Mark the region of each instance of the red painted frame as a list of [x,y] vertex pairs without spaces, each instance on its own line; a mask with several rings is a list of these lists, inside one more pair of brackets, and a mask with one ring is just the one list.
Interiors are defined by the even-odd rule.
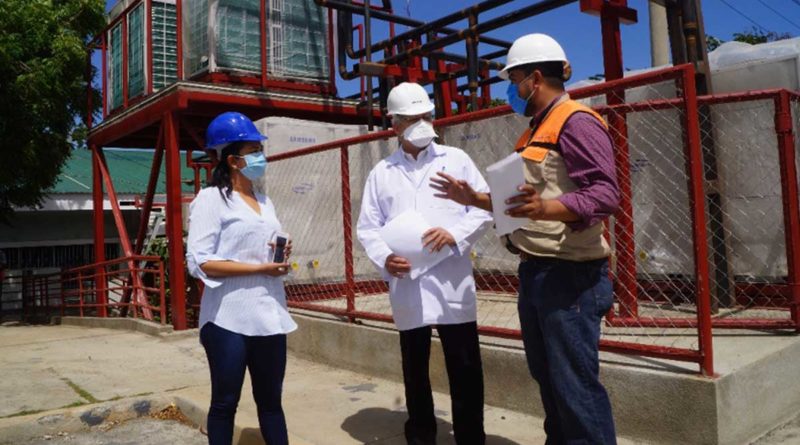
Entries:
[[[787,112],[791,99],[800,102],[798,93],[776,90],[698,97],[694,93],[694,69],[690,64],[637,75],[571,91],[572,98],[580,99],[669,80],[676,82],[684,93],[683,98],[627,104],[614,104],[598,108],[605,114],[614,113],[624,120],[629,112],[677,107],[681,110],[692,223],[696,279],[684,287],[684,291],[692,293],[698,303],[696,319],[680,319],[645,317],[621,313],[609,319],[609,325],[621,327],[690,328],[697,329],[698,346],[697,350],[601,340],[601,350],[699,363],[702,374],[714,376],[711,327],[728,328],[796,329],[800,324],[796,308],[800,305],[800,276],[796,259],[800,254],[795,241],[800,234],[800,214],[798,209],[797,173],[794,167],[794,136]],[[711,319],[709,275],[705,229],[705,194],[703,187],[698,104],[716,104],[773,98],[776,102],[776,127],[780,140],[785,222],[787,229],[787,246],[792,246],[793,252],[787,252],[791,281],[785,286],[767,284],[791,300],[791,317],[783,320],[758,318],[734,319]],[[375,282],[354,281],[350,273],[345,273],[345,283],[324,285],[324,289],[313,285],[288,285],[289,305],[296,308],[319,311],[353,319],[358,318],[389,322],[389,315],[355,310],[353,289],[358,296],[385,291],[386,287]],[[394,132],[383,131],[269,156],[270,163],[337,149],[344,153],[356,145],[392,137]],[[442,127],[509,114],[511,108],[504,106],[437,120],[434,125]],[[476,287],[487,291],[515,292],[515,277],[479,275]],[[519,338],[519,331],[482,325],[479,330],[486,335]],[[659,293],[659,283],[634,280],[632,295],[650,288]],[[347,310],[313,303],[344,297],[347,301]],[[342,181],[343,202],[349,197],[349,173],[343,166]],[[344,227],[348,228],[349,206],[343,203]],[[345,265],[352,262],[350,250],[346,246]],[[632,302],[634,309],[639,303],[635,298]]]

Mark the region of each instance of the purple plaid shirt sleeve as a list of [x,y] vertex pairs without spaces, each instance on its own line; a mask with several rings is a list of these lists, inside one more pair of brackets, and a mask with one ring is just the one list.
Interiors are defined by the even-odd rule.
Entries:
[[620,196],[617,182],[612,140],[606,128],[594,117],[588,113],[580,112],[575,114],[565,123],[559,141],[562,156],[568,175],[578,188],[576,191],[564,194],[557,199],[571,211],[580,217],[579,221],[567,223],[570,228],[577,231],[585,229],[596,224],[614,213],[618,208]]

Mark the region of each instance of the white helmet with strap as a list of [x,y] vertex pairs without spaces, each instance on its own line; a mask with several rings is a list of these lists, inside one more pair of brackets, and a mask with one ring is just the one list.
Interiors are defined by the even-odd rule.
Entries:
[[498,73],[499,77],[505,80],[509,79],[509,70],[520,66],[534,63],[549,62],[563,62],[566,68],[569,63],[563,49],[556,40],[547,35],[539,33],[534,33],[523,36],[514,41],[507,54],[507,60],[505,68]]

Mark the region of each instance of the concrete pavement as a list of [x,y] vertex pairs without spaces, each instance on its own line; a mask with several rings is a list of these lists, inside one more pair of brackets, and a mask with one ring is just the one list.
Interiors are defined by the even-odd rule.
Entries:
[[[155,336],[137,332],[60,325],[56,326],[0,326],[0,381],[0,438],[33,430],[40,437],[47,431],[42,420],[63,412],[77,419],[96,418],[102,422],[109,411],[105,405],[116,404],[115,410],[142,405],[143,401],[155,403],[173,400],[191,420],[203,422],[209,398],[210,386],[205,356],[194,332],[172,336]],[[290,355],[284,392],[284,406],[293,445],[403,444],[404,401],[402,384],[322,365]],[[511,411],[487,406],[485,416],[489,445],[537,444],[545,442],[540,419]],[[237,418],[237,437],[240,444],[262,443],[258,434],[254,403],[250,394],[248,380],[245,385]],[[446,394],[435,393],[435,400],[440,426],[440,444],[452,443],[450,401]],[[62,422],[50,432],[56,434],[66,423]],[[31,425],[39,425],[40,429],[32,430]]]

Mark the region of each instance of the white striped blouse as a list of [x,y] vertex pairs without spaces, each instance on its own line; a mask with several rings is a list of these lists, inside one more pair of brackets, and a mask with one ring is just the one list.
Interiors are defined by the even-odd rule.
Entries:
[[223,199],[217,187],[209,187],[200,191],[191,204],[186,258],[190,274],[204,282],[205,286],[201,303],[199,327],[211,322],[227,330],[249,336],[262,336],[289,333],[297,328],[287,309],[286,296],[282,277],[272,277],[264,274],[224,277],[210,277],[199,267],[206,262],[214,260],[258,264],[270,261],[272,249],[269,245],[275,232],[282,230],[272,203],[265,195],[256,193],[262,215],[258,215],[235,190],[229,199]]

